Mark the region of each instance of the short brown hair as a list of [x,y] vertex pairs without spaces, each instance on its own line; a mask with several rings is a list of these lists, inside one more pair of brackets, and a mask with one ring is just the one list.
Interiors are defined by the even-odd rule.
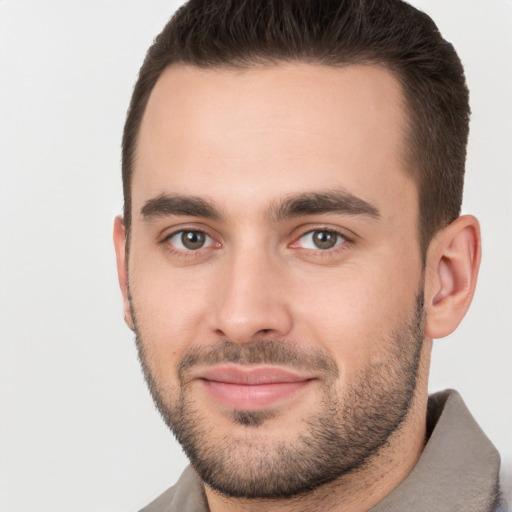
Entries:
[[401,0],[191,0],[177,10],[149,49],[135,85],[124,129],[122,153],[122,164],[125,224],[129,233],[131,222],[131,181],[136,155],[137,138],[144,112],[152,89],[165,68],[174,63],[190,64],[200,67],[227,67],[248,68],[252,65],[299,61],[334,66],[362,63],[384,66],[392,72],[401,84],[408,109],[407,166],[418,185],[420,206],[419,232],[421,248],[424,254],[433,234],[459,216],[462,199],[467,139],[469,128],[469,96],[462,65],[452,45],[444,40],[431,18]]

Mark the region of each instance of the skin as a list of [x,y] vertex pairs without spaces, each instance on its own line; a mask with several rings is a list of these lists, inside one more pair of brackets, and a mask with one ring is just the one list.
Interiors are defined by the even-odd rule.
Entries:
[[[180,388],[177,365],[191,347],[207,348],[227,339],[244,347],[258,340],[287,340],[305,352],[319,350],[334,361],[339,371],[333,387],[342,405],[347,401],[347,391],[369,365],[386,364],[394,344],[392,333],[409,320],[419,290],[425,297],[424,336],[414,398],[407,418],[364,467],[295,500],[245,500],[226,497],[207,486],[206,493],[211,511],[224,510],[368,510],[400,484],[417,462],[424,445],[428,374],[432,338],[448,335],[463,318],[473,295],[480,257],[479,229],[476,219],[465,215],[441,231],[430,244],[424,268],[419,246],[417,188],[404,167],[405,106],[399,84],[388,70],[369,66],[350,66],[341,69],[309,64],[284,64],[254,67],[243,71],[176,66],[166,69],[153,90],[142,122],[132,185],[133,217],[128,261],[125,254],[126,234],[121,217],[116,219],[114,230],[120,284],[125,301],[125,318],[130,328],[137,326],[152,376],[171,404],[177,402]],[[223,436],[267,447],[298,438],[304,428],[303,420],[317,409],[322,386],[314,384],[270,406],[273,416],[258,429],[234,423],[232,412],[211,398],[201,385],[193,382],[188,394],[217,439]],[[379,215],[357,214],[341,211],[279,217],[271,214],[284,199],[306,193],[344,191],[372,206]],[[142,215],[145,204],[163,195],[193,196],[207,201],[222,215],[218,218],[191,214]],[[180,236],[168,237],[180,230],[200,230],[208,235],[206,246],[195,252],[180,246]],[[335,248],[320,251],[306,234],[317,228],[342,234]],[[321,373],[308,376],[320,383]]]

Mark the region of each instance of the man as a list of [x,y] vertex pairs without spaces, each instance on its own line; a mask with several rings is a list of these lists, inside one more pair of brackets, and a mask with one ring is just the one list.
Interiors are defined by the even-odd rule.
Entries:
[[192,462],[177,484],[143,510],[187,511],[212,510],[488,511],[499,507],[499,457],[454,390],[428,397],[427,388],[432,339],[451,334],[465,315],[474,293],[480,258],[479,222],[473,217],[460,215],[469,116],[468,95],[460,59],[426,15],[397,0],[247,0],[242,2],[193,0],[178,10],[148,52],[133,93],[123,138],[124,217],[115,220],[114,236],[126,322],[135,333],[144,374],[158,409]]

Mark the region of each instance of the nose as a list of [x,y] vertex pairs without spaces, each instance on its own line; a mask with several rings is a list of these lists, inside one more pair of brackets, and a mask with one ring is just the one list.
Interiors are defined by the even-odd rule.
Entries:
[[286,292],[285,277],[278,263],[262,251],[241,250],[224,261],[223,270],[218,277],[217,299],[213,309],[212,325],[216,335],[240,344],[250,343],[256,339],[282,337],[289,334],[293,323]]

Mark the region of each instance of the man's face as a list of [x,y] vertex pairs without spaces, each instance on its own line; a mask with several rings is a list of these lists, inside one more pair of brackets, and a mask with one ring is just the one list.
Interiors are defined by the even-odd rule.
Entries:
[[133,214],[128,271],[131,310],[143,367],[157,405],[185,449],[198,473],[212,487],[230,496],[263,497],[290,496],[339,477],[367,463],[409,417],[422,341],[422,267],[418,239],[418,199],[416,187],[403,165],[405,121],[400,86],[388,71],[369,66],[334,68],[304,64],[285,64],[239,71],[178,66],[168,69],[155,85],[142,122],[132,185]]

